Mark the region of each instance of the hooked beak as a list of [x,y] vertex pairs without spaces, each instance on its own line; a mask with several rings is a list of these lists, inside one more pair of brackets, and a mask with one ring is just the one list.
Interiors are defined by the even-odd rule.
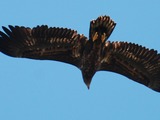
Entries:
[[85,83],[89,91],[90,87],[91,81],[93,79],[84,79],[84,83]]
[[86,85],[89,91],[90,87],[90,84],[86,84]]
[[82,74],[84,82],[86,85],[88,89],[90,89],[90,85],[92,80],[92,76],[93,77],[95,73],[91,73],[83,72],[82,70]]

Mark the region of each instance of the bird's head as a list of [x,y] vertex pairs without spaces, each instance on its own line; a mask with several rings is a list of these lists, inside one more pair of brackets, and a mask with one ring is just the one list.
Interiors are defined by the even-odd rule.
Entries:
[[92,77],[93,77],[95,73],[86,72],[82,71],[82,74],[84,82],[89,90],[91,82],[92,81]]

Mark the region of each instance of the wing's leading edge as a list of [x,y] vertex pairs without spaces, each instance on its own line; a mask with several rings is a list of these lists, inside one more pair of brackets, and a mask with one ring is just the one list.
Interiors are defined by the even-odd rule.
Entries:
[[77,34],[77,32],[73,30],[65,28],[61,28],[51,27],[49,29],[47,25],[38,26],[32,29],[30,28],[15,26],[15,27],[10,25],[9,27],[10,29],[3,27],[4,32],[0,32],[0,51],[7,55],[14,57],[18,57],[35,59],[46,60],[55,60],[68,63],[76,66],[79,67],[79,63],[87,38],[82,35]]
[[104,49],[103,58],[101,62],[101,66],[100,66],[99,70],[105,70],[115,72],[123,75],[131,79],[148,87],[149,87],[154,90],[160,92],[160,54],[157,53],[157,51],[146,49],[145,47],[139,46],[140,45],[124,42],[106,42],[105,48]]
[[160,55],[156,51],[152,49],[150,50],[137,44],[124,42],[111,42],[107,40],[111,34],[116,25],[116,23],[108,16],[101,16],[94,20],[90,21],[89,40],[84,36],[79,34],[75,31],[67,28],[49,27],[46,25],[39,26],[32,28],[16,26],[2,27],[4,31],[0,31],[0,52],[1,52],[9,56],[16,57],[27,58],[41,60],[54,60],[62,62],[68,63],[77,67],[81,70],[83,77],[84,81],[88,87],[91,82],[92,78],[96,72],[102,70],[115,72],[125,76],[158,92],[160,92]]

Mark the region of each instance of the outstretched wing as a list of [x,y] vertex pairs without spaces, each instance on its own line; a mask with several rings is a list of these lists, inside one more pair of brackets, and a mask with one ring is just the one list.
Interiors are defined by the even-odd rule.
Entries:
[[105,70],[115,72],[123,75],[131,79],[148,87],[149,87],[154,90],[160,92],[160,54],[157,54],[157,51],[155,51],[152,49],[150,50],[136,44],[129,43],[123,42],[107,42],[104,49],[104,54],[99,70]]
[[71,64],[76,66],[79,67],[79,63],[85,44],[87,40],[83,35],[79,35],[76,31],[69,29],[50,27],[49,29],[47,25],[38,26],[32,29],[30,28],[16,26],[14,27],[10,25],[9,27],[10,29],[3,27],[4,32],[0,31],[0,51],[5,54],[14,57],[18,57],[35,59],[44,60],[54,60],[63,62]]

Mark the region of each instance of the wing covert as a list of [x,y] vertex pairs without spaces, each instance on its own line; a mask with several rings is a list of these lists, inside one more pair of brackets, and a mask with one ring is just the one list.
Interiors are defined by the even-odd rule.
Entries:
[[129,78],[150,88],[156,91],[160,91],[160,54],[156,53],[158,52],[152,49],[150,50],[138,45],[138,44],[123,42],[106,42],[106,43],[103,54],[103,58],[101,62],[101,66],[100,66],[99,70],[105,70],[115,72],[123,75]]
[[78,35],[76,31],[69,29],[65,28],[51,27],[50,28],[46,25],[38,26],[33,28],[33,29],[25,27],[13,26],[10,25],[9,28],[3,27],[4,32],[0,31],[0,51],[7,55],[14,57],[18,57],[35,59],[44,60],[54,60],[63,62],[68,63],[74,65],[78,67],[79,65],[80,58],[84,48],[87,38],[82,35],[79,34]]

